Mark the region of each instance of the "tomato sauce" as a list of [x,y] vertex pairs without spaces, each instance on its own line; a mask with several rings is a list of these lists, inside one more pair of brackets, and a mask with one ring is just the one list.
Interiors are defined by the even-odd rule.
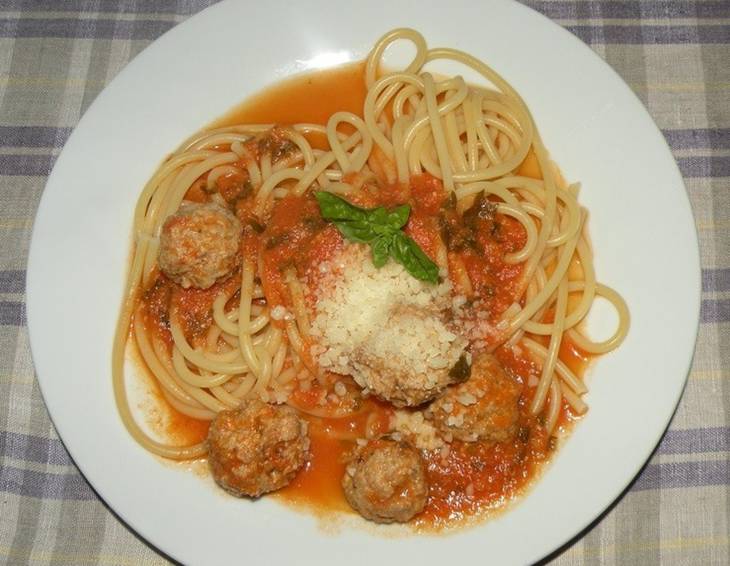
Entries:
[[[292,124],[297,123],[308,123],[325,125],[331,115],[338,111],[348,111],[360,116],[367,91],[363,79],[365,62],[356,62],[331,69],[287,79],[249,99],[211,124],[211,128],[250,123]],[[326,149],[326,142],[323,137],[313,136],[310,140],[319,149]]]
[[[183,289],[159,272],[153,284],[142,296],[142,319],[134,324],[142,323],[150,337],[161,342],[170,354],[173,342],[169,327],[169,314],[171,306],[175,304],[181,320],[181,325],[188,339],[195,341],[210,324],[212,304],[217,292],[224,286],[240,286],[240,278],[235,276],[204,291],[196,289]],[[185,445],[195,444],[204,440],[208,433],[209,422],[192,418],[174,409],[166,400],[158,381],[152,377],[151,372],[142,361],[141,356],[135,347],[135,357],[140,361],[137,365],[147,373],[147,381],[155,398],[157,411],[147,415],[148,425],[176,444]],[[134,339],[129,341],[134,345]]]
[[[539,369],[530,360],[502,347],[495,352],[504,367],[521,385],[519,435],[512,441],[494,444],[453,442],[447,456],[440,449],[425,453],[431,492],[426,508],[414,521],[420,529],[438,529],[501,507],[529,485],[556,447],[556,441],[546,433],[541,416],[530,416],[528,409],[534,387],[528,384],[539,377]],[[464,266],[488,319],[494,323],[514,301],[523,265],[506,263],[503,256],[523,248],[527,237],[518,221],[495,212],[488,199],[475,199],[469,231],[455,226],[456,211],[439,180],[426,174],[414,177],[407,186],[387,185],[361,196],[356,203],[361,206],[392,206],[408,203],[412,208],[406,231],[432,259],[446,237],[449,264]],[[316,282],[317,271],[309,269],[333,257],[345,243],[336,228],[323,222],[313,195],[289,196],[277,201],[265,226],[256,225],[246,177],[224,178],[217,186],[224,199],[233,205],[244,226],[243,255],[260,254],[262,270],[258,275],[269,304],[291,306],[284,275],[287,269],[295,269],[298,276]],[[393,408],[374,399],[361,399],[340,418],[316,416],[319,411],[333,409],[322,386],[294,393],[290,402],[301,410],[309,425],[312,459],[288,486],[276,494],[280,499],[324,511],[349,511],[340,486],[346,460],[360,438],[387,432]],[[214,123],[211,127],[248,123],[324,123],[334,111],[346,110],[360,115],[366,92],[363,77],[363,62],[288,80],[249,100]],[[146,327],[170,349],[169,308],[177,308],[186,336],[193,341],[203,335],[210,325],[212,302],[223,286],[233,291],[241,284],[236,275],[206,291],[183,290],[161,275],[143,297]],[[170,407],[167,432],[173,439],[194,442],[204,439],[208,424],[183,416]],[[581,377],[591,358],[565,337],[560,349],[560,359]],[[529,153],[518,174],[541,179],[541,170],[534,153]],[[186,195],[193,200],[206,201],[205,179],[200,179]],[[575,419],[566,404],[559,419],[559,429],[566,430]],[[323,148],[324,140],[309,134],[309,142]]]

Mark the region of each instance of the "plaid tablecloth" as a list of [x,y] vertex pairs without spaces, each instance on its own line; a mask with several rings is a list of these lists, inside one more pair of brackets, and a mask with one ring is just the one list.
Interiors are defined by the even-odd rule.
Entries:
[[[555,564],[730,564],[730,127],[730,1],[589,1],[556,0],[527,2],[582,39],[619,72],[645,104],[667,138],[685,178],[700,237],[703,283],[702,320],[694,363],[681,404],[658,450],[624,497],[580,537],[551,558]],[[70,459],[51,424],[36,381],[30,355],[25,315],[24,277],[33,218],[50,169],[72,128],[101,89],[143,48],[168,29],[208,5],[212,0],[62,1],[0,0],[0,562],[15,564],[69,563],[162,564],[168,561],[128,529],[92,491]]]

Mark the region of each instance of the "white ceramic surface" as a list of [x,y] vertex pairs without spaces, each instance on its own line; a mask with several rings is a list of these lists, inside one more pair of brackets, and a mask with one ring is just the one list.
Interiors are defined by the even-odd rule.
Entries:
[[[420,564],[441,564],[463,557],[481,557],[500,564],[532,562],[559,547],[595,519],[632,480],[659,441],[681,395],[691,360],[698,322],[700,287],[698,248],[693,219],[680,175],[663,138],[642,106],[619,77],[581,42],[535,12],[513,2],[395,2],[344,3],[312,0],[306,3],[270,2],[228,2],[212,7],[171,30],[138,56],[95,100],[68,141],[51,174],[35,222],[28,272],[28,317],[33,355],[41,388],[52,419],[72,457],[100,496],[144,538],[178,560],[196,564],[312,562],[349,564],[393,562],[417,558]],[[179,142],[250,94],[284,76],[324,64],[362,58],[381,33],[403,25],[421,30],[430,45],[454,46],[477,55],[503,74],[527,100],[549,149],[568,179],[582,181],[581,202],[589,208],[598,277],[624,294],[632,314],[632,329],[621,349],[600,359],[589,376],[591,410],[538,484],[521,503],[497,519],[450,536],[383,537],[361,528],[343,526],[335,535],[321,530],[316,519],[269,500],[252,503],[225,496],[195,475],[162,464],[134,443],[118,418],[113,400],[110,372],[111,344],[127,267],[133,206],[141,188],[159,163]]]

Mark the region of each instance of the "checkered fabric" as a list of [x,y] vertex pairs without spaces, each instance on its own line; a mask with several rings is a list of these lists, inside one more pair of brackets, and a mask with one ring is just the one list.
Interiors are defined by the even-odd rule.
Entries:
[[[695,359],[683,399],[669,429],[653,457],[621,499],[582,535],[548,559],[556,564],[730,564],[730,1],[589,1],[559,0],[526,2],[583,40],[618,72],[642,100],[665,135],[684,176],[700,238],[703,285],[701,324]],[[168,29],[207,6],[212,0],[64,0],[0,0],[0,562],[15,564],[161,564],[169,561],[128,529],[94,493],[69,458],[50,421],[34,376],[26,326],[24,281],[30,236],[35,212],[52,164],[73,127],[101,89],[142,49]]]

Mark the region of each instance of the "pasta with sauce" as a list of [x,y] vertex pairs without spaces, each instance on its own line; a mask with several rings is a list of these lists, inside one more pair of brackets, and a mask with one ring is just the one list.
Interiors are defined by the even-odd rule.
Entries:
[[[454,488],[448,477],[460,461],[512,458],[527,445],[534,454],[533,468],[546,458],[562,416],[584,414],[586,385],[565,356],[566,348],[589,356],[613,351],[628,333],[629,313],[620,295],[596,280],[587,228],[587,212],[578,204],[578,184],[567,184],[549,158],[528,108],[515,90],[486,64],[459,50],[429,47],[414,30],[396,29],[377,41],[362,69],[365,90],[360,113],[337,110],[324,123],[237,124],[205,130],[189,138],[160,166],[141,194],[134,215],[134,252],[113,350],[114,392],[123,422],[136,441],[153,453],[172,460],[209,456],[214,471],[241,460],[226,442],[272,457],[271,447],[284,445],[291,458],[281,465],[250,463],[244,489],[236,478],[215,479],[230,492],[256,497],[287,485],[315,454],[318,434],[336,439],[350,458],[343,484],[348,501],[367,519],[405,522],[422,512],[436,514]],[[214,422],[207,440],[181,446],[151,438],[137,422],[129,406],[123,370],[125,350],[131,337],[170,408],[193,419]],[[403,468],[388,471],[422,496],[415,508],[373,502],[356,481],[370,468],[381,471],[389,453],[402,455]],[[612,337],[599,343],[590,339],[580,326],[598,295],[616,308],[619,323]],[[467,84],[461,76],[437,77],[423,68],[437,59],[460,64],[480,74],[488,86]],[[472,479],[463,489],[466,515],[493,505],[520,482],[479,500],[480,481]],[[416,47],[414,59],[401,71],[383,71],[385,49],[402,39]],[[256,439],[235,427],[256,429]],[[377,470],[367,481],[377,486]]]

